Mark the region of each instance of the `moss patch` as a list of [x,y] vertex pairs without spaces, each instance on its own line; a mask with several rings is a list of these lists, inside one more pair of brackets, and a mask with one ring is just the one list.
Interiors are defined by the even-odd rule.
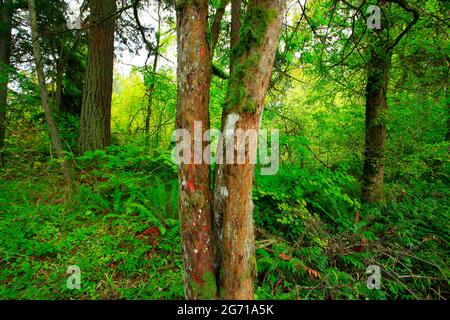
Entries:
[[236,112],[244,112],[253,113],[258,110],[258,106],[249,92],[246,83],[249,82],[256,72],[260,62],[261,58],[258,52],[259,47],[263,45],[267,30],[270,24],[277,16],[277,10],[268,8],[259,4],[257,4],[249,8],[241,28],[240,39],[238,45],[234,48],[233,52],[235,64],[224,103],[223,107],[225,112],[229,112],[238,105],[239,107]]
[[249,51],[253,47],[262,45],[264,39],[268,28],[271,22],[275,19],[277,15],[277,11],[274,9],[268,8],[260,4],[256,4],[251,7],[248,10],[241,28],[240,35],[240,40],[238,44],[234,50],[234,55],[238,57]]
[[216,299],[217,289],[216,279],[214,275],[210,272],[206,272],[202,277],[203,285],[199,285],[194,281],[193,280],[191,284],[192,292],[194,297],[198,297],[198,299],[205,300],[212,300]]

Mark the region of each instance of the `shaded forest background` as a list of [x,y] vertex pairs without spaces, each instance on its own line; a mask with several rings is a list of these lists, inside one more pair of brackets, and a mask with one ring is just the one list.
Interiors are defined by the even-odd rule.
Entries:
[[[253,188],[257,273],[254,288],[255,299],[447,299],[449,295],[449,136],[449,1],[373,1],[383,9],[383,32],[367,29],[367,1],[314,1],[287,1],[287,3],[260,127],[280,130],[280,169],[275,176],[263,176],[256,169]],[[57,0],[36,0],[36,23],[42,58],[39,65],[31,32],[28,1],[0,0],[0,299],[180,299],[185,296],[178,202],[179,185],[176,165],[171,158],[177,113],[177,45],[175,4],[170,1],[109,1],[110,7],[97,8],[99,23],[88,24],[95,11],[88,1],[80,7],[79,3]],[[238,3],[243,15],[249,1],[209,0],[209,43],[213,49],[210,111],[211,127],[220,128],[230,75],[232,18],[230,2]],[[386,141],[375,157],[381,158],[383,179],[376,194],[367,195],[368,176],[379,168],[367,168],[367,154],[368,82],[381,72],[386,95],[376,119],[386,129]],[[42,66],[49,105],[63,150],[59,154],[49,129],[35,66]],[[82,269],[81,290],[68,290],[66,268],[74,264]],[[372,265],[381,267],[381,291],[367,288],[367,268]],[[108,44],[110,56],[93,53],[93,41],[101,48],[107,22],[114,38]],[[140,66],[123,63],[138,55]],[[102,120],[91,114],[102,105]],[[214,32],[215,20],[220,14],[218,32]],[[111,84],[104,73],[111,69]]]

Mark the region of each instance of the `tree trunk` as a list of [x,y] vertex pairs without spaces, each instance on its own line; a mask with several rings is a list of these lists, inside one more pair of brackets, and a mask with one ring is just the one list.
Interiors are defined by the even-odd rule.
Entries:
[[214,55],[216,46],[219,38],[220,33],[220,29],[223,17],[227,6],[230,0],[220,0],[219,6],[216,11],[215,17],[211,27],[211,52],[210,57],[212,61],[212,59]]
[[48,93],[46,85],[44,70],[42,62],[41,50],[40,46],[36,11],[35,0],[29,0],[29,10],[33,43],[33,49],[36,65],[38,79],[43,107],[47,124],[50,130],[51,139],[57,155],[58,160],[60,160],[66,180],[70,183],[71,179],[71,172],[70,167],[67,162],[64,161],[64,156],[61,139],[60,140],[59,132],[53,117],[51,108],[49,104]]
[[[152,79],[152,82],[149,87],[147,91],[148,93],[147,110],[145,124],[145,142],[148,147],[150,140],[150,127],[152,112],[153,102],[153,98],[155,86],[155,79]],[[158,19],[158,24],[156,38],[156,45],[154,51],[154,57],[152,69],[152,76],[155,76],[157,70],[159,54],[160,50],[161,30],[161,2],[158,2],[158,13],[157,11]]]
[[83,96],[82,109],[80,121],[80,126],[78,148],[79,153],[83,153],[91,150],[103,149],[110,145],[111,133],[111,104],[113,77],[114,43],[116,0],[102,0],[104,1],[89,0],[90,14],[90,21],[91,25],[89,30],[88,45],[88,61]]
[[[384,196],[384,176],[385,158],[386,132],[386,118],[388,110],[387,93],[391,63],[392,51],[417,22],[419,18],[419,13],[414,7],[410,7],[408,3],[404,0],[390,0],[389,2],[396,3],[406,11],[413,15],[413,19],[397,37],[391,42],[389,42],[389,23],[385,19],[386,15],[382,15],[381,29],[373,31],[369,46],[369,51],[370,57],[368,69],[368,76],[366,86],[366,114],[365,137],[364,162],[364,173],[361,196],[362,203],[375,203],[383,200]],[[381,9],[385,10],[387,3],[381,3]]]
[[[448,56],[446,54],[444,58],[445,60],[445,64],[447,67],[447,75],[445,81],[444,88],[444,92],[445,100],[447,104],[447,129],[446,140],[447,142],[450,141],[450,98],[448,89],[448,85],[450,65],[450,60]],[[450,146],[449,149],[450,151]]]
[[12,16],[13,12],[13,9],[9,1],[0,0],[0,158],[0,162],[2,162],[3,156],[3,151],[6,133],[6,121],[7,99],[7,88],[9,80],[9,69],[11,49]]
[[[226,299],[253,299],[253,284],[256,271],[254,240],[252,189],[254,172],[254,162],[250,161],[257,148],[256,141],[240,145],[234,137],[238,130],[258,132],[266,95],[275,58],[278,36],[281,26],[285,4],[283,0],[250,0],[247,8],[247,12],[240,31],[240,38],[234,51],[233,71],[231,75],[224,105],[225,120],[222,129],[224,137],[221,142],[223,150],[222,157],[224,164],[218,164],[215,177],[214,194],[214,215],[215,227],[219,229],[218,242],[221,296]],[[226,159],[228,154],[235,155],[245,147],[244,164],[236,164],[236,158],[231,163]]]
[[[213,261],[213,248],[211,238],[211,201],[209,165],[205,163],[201,164],[194,164],[195,153],[191,150],[190,164],[182,163],[179,167],[179,210],[181,225],[181,235],[184,266],[184,278],[185,298],[190,299],[216,299],[216,282]],[[191,134],[190,141],[192,147],[194,143],[194,122],[199,121],[202,125],[202,134],[209,129],[209,96],[211,72],[210,67],[210,54],[206,35],[207,29],[208,0],[185,1],[179,0],[177,4],[177,33],[178,55],[177,76],[178,82],[177,129],[185,130]]]
[[239,35],[241,27],[241,8],[242,0],[230,0],[232,1],[231,8],[231,39],[230,46],[231,50],[230,67],[230,75],[233,71],[234,59],[234,54],[233,52],[239,41]]
[[62,56],[59,57],[59,61],[57,63],[56,85],[55,94],[55,110],[57,113],[61,113],[62,93],[63,83],[66,64],[66,62],[68,54],[66,55],[64,54],[64,50],[61,50]]
[[366,114],[365,137],[364,164],[364,176],[362,190],[362,203],[374,203],[383,200],[384,194],[384,177],[385,155],[386,133],[386,118],[388,110],[387,95],[391,57],[391,53],[385,53],[384,49],[380,49],[377,52],[372,48],[366,88]]
[[[224,208],[223,197],[220,197],[221,188],[225,185],[224,176],[222,173],[224,166],[221,164],[217,164],[214,171],[214,193],[213,195],[217,193],[218,195],[213,197],[213,237],[215,245],[215,254],[214,261],[216,270],[220,270],[222,255],[222,233]],[[234,51],[239,41],[239,36],[241,25],[241,6],[242,0],[231,0],[231,22],[230,45],[230,74],[232,74],[235,60],[235,56]],[[227,115],[227,112],[222,112],[221,127],[224,128]],[[223,142],[223,137],[220,137],[219,144],[224,148]],[[223,153],[222,158],[223,160]]]

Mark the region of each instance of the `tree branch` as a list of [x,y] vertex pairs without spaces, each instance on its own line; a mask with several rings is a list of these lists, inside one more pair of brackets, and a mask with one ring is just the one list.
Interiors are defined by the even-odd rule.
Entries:
[[230,1],[231,0],[221,0],[218,8],[217,9],[211,28],[211,30],[210,57],[212,62],[212,58],[213,60],[215,50],[219,37],[220,33],[220,29],[225,10]]
[[394,49],[405,35],[406,35],[417,22],[419,19],[419,13],[417,9],[412,7],[407,4],[405,0],[389,0],[392,2],[397,4],[401,7],[406,11],[413,14],[413,19],[407,26],[387,49],[388,52]]

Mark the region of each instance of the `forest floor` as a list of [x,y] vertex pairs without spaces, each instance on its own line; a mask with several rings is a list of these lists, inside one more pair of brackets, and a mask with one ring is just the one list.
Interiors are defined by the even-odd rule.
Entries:
[[[177,214],[177,187],[176,172],[167,155],[152,158],[131,145],[88,154],[77,160],[77,179],[70,187],[63,185],[57,162],[9,162],[0,172],[0,299],[183,299],[181,250]],[[290,168],[286,171],[293,180],[287,181],[281,172],[279,180],[258,178],[254,194],[256,209],[258,277],[254,296],[258,299],[381,299],[390,298],[423,299],[450,298],[448,253],[449,229],[441,221],[448,221],[448,198],[437,186],[425,197],[418,198],[416,203],[397,203],[378,208],[355,208],[356,201],[343,189],[354,180],[337,171],[311,175],[310,180],[298,177],[307,173]],[[79,266],[81,273],[81,289],[74,290],[67,287],[67,268],[73,265]],[[381,290],[367,288],[367,268],[374,265],[381,268]],[[318,210],[324,206],[342,208],[342,213],[335,210]]]

